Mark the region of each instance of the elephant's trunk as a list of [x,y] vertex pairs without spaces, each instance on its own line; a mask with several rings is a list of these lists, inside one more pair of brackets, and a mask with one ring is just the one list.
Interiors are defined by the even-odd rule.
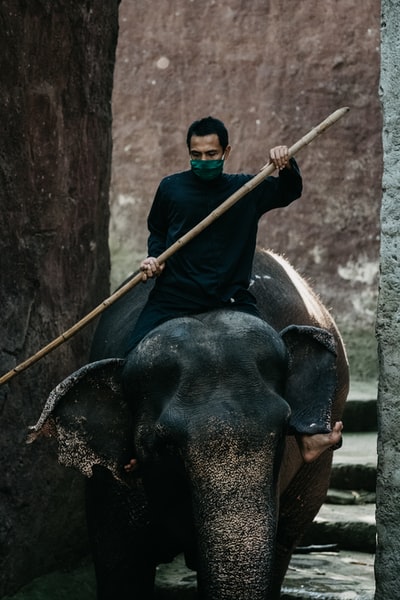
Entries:
[[233,432],[226,426],[221,430],[220,425],[214,439],[205,441],[203,437],[199,446],[192,444],[187,461],[187,467],[193,487],[193,508],[198,538],[198,581],[201,598],[207,600],[264,600],[268,597],[272,575],[277,515],[276,462],[279,458],[282,436],[276,433],[269,433],[256,445],[248,439],[249,429],[243,427],[243,438],[238,440],[237,431]]

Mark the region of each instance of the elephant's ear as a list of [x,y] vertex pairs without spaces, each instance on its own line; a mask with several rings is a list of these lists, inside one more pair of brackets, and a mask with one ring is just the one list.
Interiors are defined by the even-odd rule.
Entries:
[[109,469],[117,479],[121,474],[121,466],[133,456],[132,439],[132,419],[131,412],[122,392],[121,377],[125,361],[121,359],[106,359],[86,365],[61,382],[50,394],[38,422],[30,428],[31,432],[26,443],[30,443],[41,436],[56,437],[58,444],[58,460],[63,465],[76,468],[86,476],[91,477],[93,465],[101,465]]
[[329,331],[315,327],[291,325],[280,332],[289,353],[289,364],[285,392],[285,398],[291,407],[292,411],[290,422],[291,427],[297,432],[306,434],[325,433],[331,431],[331,411],[337,385],[337,377],[336,362],[337,356],[335,338]]

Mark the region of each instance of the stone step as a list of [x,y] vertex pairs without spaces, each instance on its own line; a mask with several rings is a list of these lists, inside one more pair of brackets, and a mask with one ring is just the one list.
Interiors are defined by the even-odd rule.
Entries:
[[346,403],[343,415],[344,426],[346,431],[357,432],[364,432],[377,431],[377,403],[375,399],[365,400],[355,400],[348,400]]
[[300,545],[302,547],[317,545],[332,545],[341,550],[347,550],[371,553],[375,553],[376,541],[375,503],[343,505],[338,505],[325,503],[321,508],[317,516],[314,521],[308,529]]
[[366,432],[377,431],[377,382],[361,382],[355,381],[351,382],[350,389],[343,416],[345,431],[354,432]]
[[333,465],[336,466],[342,464],[347,465],[351,464],[355,465],[359,464],[364,465],[372,465],[376,467],[377,463],[377,432],[360,432],[356,433],[343,430],[343,443],[342,447],[334,452],[333,457]]
[[377,454],[377,434],[374,432],[351,433],[344,431],[342,448],[334,452],[330,485],[332,488],[345,490],[362,490],[374,493],[376,482]]
[[344,433],[344,440],[342,448],[334,452],[331,479],[326,501],[302,541],[302,545],[321,545],[326,544],[335,545],[342,550],[358,551],[371,553],[375,552],[376,537],[375,512],[375,496],[377,457],[377,450],[376,446],[377,434],[373,432],[361,433]]
[[330,487],[334,489],[345,490],[357,490],[361,491],[374,492],[376,487],[376,476],[377,472],[376,465],[370,464],[337,464],[332,467],[330,483]]
[[350,383],[350,387],[348,395],[348,400],[363,400],[376,399],[378,395],[378,381],[371,380],[369,381],[362,381],[351,378]]

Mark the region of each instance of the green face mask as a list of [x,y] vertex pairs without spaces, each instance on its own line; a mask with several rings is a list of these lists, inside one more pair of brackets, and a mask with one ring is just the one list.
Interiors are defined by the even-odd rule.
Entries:
[[220,175],[223,171],[224,159],[212,160],[202,160],[192,159],[190,162],[192,171],[199,177],[204,180],[210,180],[214,179]]

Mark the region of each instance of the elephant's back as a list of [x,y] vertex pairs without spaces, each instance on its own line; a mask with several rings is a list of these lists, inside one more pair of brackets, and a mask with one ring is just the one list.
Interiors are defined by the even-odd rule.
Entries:
[[[150,280],[143,284],[141,283],[131,289],[103,312],[98,323],[92,342],[90,357],[92,361],[108,358],[123,357],[131,333],[151,290],[154,286],[154,281]],[[133,275],[121,284],[120,288],[136,275],[132,274]]]
[[258,250],[254,258],[251,290],[257,299],[257,305],[262,316],[275,330],[280,331],[291,324],[304,325],[310,325],[325,329],[332,333],[336,340],[337,352],[337,366],[338,382],[332,416],[334,421],[341,417],[343,407],[347,397],[349,385],[349,376],[347,356],[342,339],[333,317],[303,277],[281,256],[270,251]]
[[[309,324],[326,328],[334,333],[335,329],[333,319],[306,282],[284,258],[272,252],[257,249],[254,260],[251,287],[252,293],[256,296],[259,310],[263,318],[278,331],[291,324]],[[130,290],[102,313],[92,343],[91,360],[115,357],[122,357],[127,341],[150,292],[154,285],[154,281],[150,280],[145,285],[139,284]]]
[[259,310],[263,318],[278,331],[291,324],[311,325],[327,329],[333,333],[336,328],[332,317],[308,284],[290,264],[281,256],[270,251],[258,250],[254,258],[251,288],[252,293],[256,296]]
[[[333,318],[307,283],[283,257],[272,252],[257,249],[254,260],[251,286],[251,290],[257,298],[258,307],[262,316],[275,330],[279,331],[292,324],[309,325],[325,328],[335,335],[338,341],[339,350],[344,364],[346,360],[341,339],[335,324]],[[145,285],[140,284],[133,288],[103,312],[98,324],[92,343],[91,360],[98,360],[106,358],[123,357],[128,339],[151,290],[155,282],[150,280]]]

